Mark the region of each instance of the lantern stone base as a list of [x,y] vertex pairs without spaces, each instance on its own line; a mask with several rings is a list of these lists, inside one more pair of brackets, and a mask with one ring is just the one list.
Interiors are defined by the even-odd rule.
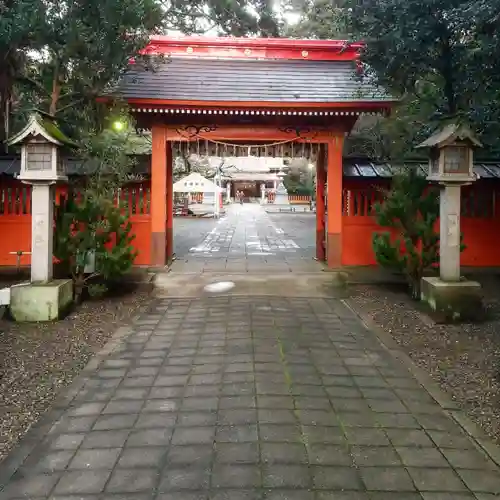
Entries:
[[51,281],[47,283],[22,283],[11,287],[10,313],[15,321],[22,322],[36,322],[57,320],[62,318],[68,312],[73,300],[73,285],[72,280],[62,279]]
[[484,318],[484,311],[482,303],[482,299],[481,286],[478,282],[463,280],[455,282],[448,282],[444,281],[438,277],[423,277],[421,283],[421,297],[422,301],[426,302],[436,314],[436,321],[447,323],[463,321],[476,321]]

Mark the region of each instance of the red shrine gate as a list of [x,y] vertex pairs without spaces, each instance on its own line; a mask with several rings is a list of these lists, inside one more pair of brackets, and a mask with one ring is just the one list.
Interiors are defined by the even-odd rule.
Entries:
[[[355,164],[345,159],[342,170],[342,149],[344,137],[362,113],[385,113],[393,103],[388,97],[356,78],[356,61],[360,45],[333,41],[223,38],[219,39],[154,37],[145,52],[171,55],[168,61],[154,71],[142,71],[133,65],[116,91],[128,102],[140,126],[152,131],[151,180],[125,187],[121,195],[128,200],[135,246],[139,254],[134,264],[142,266],[163,266],[171,258],[173,250],[172,177],[172,162],[175,155],[187,151],[209,154],[292,156],[302,155],[317,161],[317,207],[316,226],[318,259],[325,259],[330,267],[376,265],[371,243],[373,232],[379,230],[371,213],[378,186],[387,187],[392,173],[388,165],[374,165],[367,161]],[[481,180],[463,190],[461,226],[466,247],[461,259],[464,266],[500,266],[500,202],[500,163],[474,165]],[[0,266],[16,266],[18,250],[25,252],[18,262],[22,265],[30,265],[30,187],[9,177],[19,169],[19,159],[0,159]],[[325,207],[325,185],[329,191]]]
[[[126,100],[137,120],[138,127],[152,130],[151,191],[151,246],[150,265],[162,267],[171,260],[173,252],[173,212],[172,171],[173,157],[181,152],[191,151],[206,155],[234,155],[304,156],[317,161],[317,189],[316,246],[318,259],[327,261],[328,267],[339,267],[343,264],[342,221],[343,190],[342,155],[344,138],[361,114],[386,113],[393,102],[389,96],[356,77],[358,53],[362,45],[334,41],[188,37],[184,38],[154,37],[143,53],[152,55],[165,54],[169,59],[153,72],[134,67],[134,61],[115,92],[116,96]],[[325,207],[325,185],[328,195]]]

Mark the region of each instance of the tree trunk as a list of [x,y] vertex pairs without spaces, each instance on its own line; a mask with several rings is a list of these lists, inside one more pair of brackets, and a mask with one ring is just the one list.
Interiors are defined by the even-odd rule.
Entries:
[[0,72],[0,153],[7,153],[7,146],[5,142],[9,135],[10,112],[11,90],[9,80],[9,76],[4,69],[4,71]]
[[55,116],[57,109],[58,101],[60,96],[61,90],[61,84],[56,73],[53,83],[51,95],[51,100],[49,109],[49,113],[51,116]]

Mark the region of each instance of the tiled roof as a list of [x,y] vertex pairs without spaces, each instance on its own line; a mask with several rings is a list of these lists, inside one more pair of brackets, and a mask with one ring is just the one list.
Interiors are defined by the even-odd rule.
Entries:
[[[344,158],[343,167],[343,172],[345,177],[358,178],[389,178],[411,165],[418,165],[419,172],[423,176],[427,176],[427,163],[408,163],[403,166],[396,166],[385,163],[377,163],[366,160],[361,160],[349,158]],[[478,162],[474,164],[474,170],[480,178],[500,179],[500,161],[498,162]],[[20,157],[0,157],[0,174],[13,175],[18,174],[20,170]],[[74,158],[70,158],[66,160],[67,164],[67,170],[69,175],[75,175],[82,174],[82,161]],[[138,156],[139,161],[134,170],[138,174],[145,174],[149,173],[150,159],[150,155]]]
[[369,83],[356,77],[355,64],[349,61],[261,60],[190,58],[173,57],[153,71],[145,71],[131,65],[127,73],[111,93],[124,99],[154,99],[170,101],[263,102],[335,102],[352,103],[376,101],[390,101],[395,100]]
[[[427,176],[428,170],[428,163],[408,163],[401,166],[391,165],[387,163],[374,163],[367,160],[360,160],[344,159],[343,172],[346,177],[383,178],[389,178],[398,173],[403,169],[413,165],[417,165],[419,173],[423,176]],[[474,172],[481,178],[500,178],[500,162],[490,162],[482,163],[478,162],[474,164]]]

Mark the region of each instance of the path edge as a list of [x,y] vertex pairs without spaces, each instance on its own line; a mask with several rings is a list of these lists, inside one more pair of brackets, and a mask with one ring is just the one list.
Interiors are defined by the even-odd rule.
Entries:
[[391,334],[382,328],[367,314],[358,310],[350,299],[341,299],[341,301],[361,322],[366,329],[374,333],[378,340],[386,350],[404,366],[414,377],[446,414],[448,414],[458,426],[462,429],[478,448],[484,452],[496,465],[500,466],[500,446],[492,442],[491,438],[470,418],[457,402],[453,400],[425,370],[417,365],[410,356],[403,351]]

